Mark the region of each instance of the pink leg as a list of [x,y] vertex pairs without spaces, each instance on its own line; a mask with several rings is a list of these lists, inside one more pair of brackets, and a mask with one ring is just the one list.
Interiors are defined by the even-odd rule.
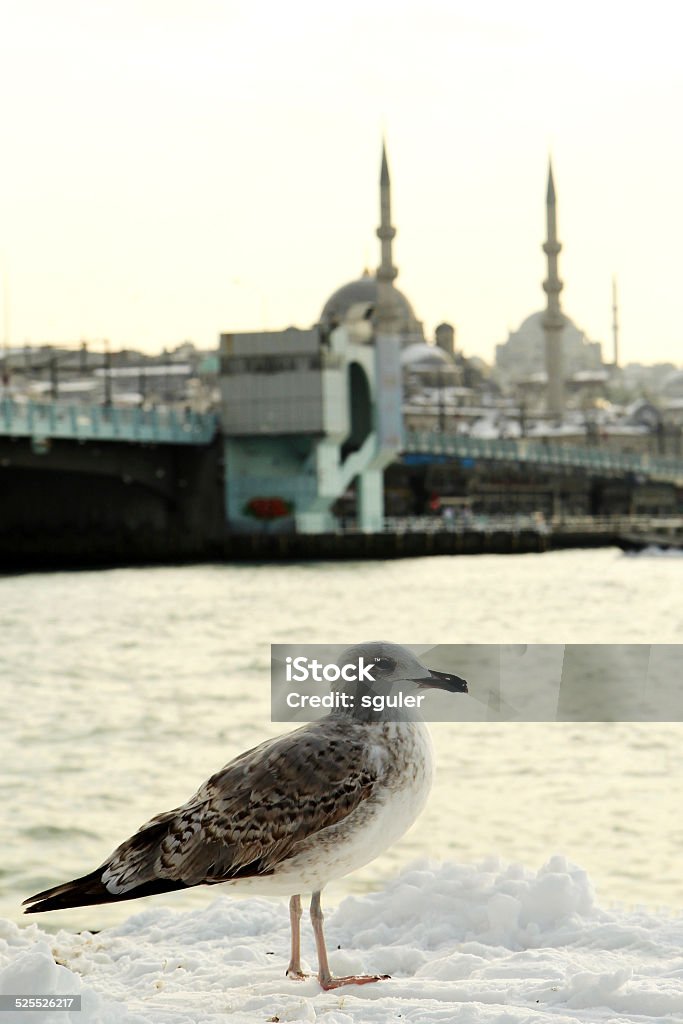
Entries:
[[320,891],[313,893],[310,910],[311,918],[316,944],[319,968],[318,979],[321,986],[325,991],[352,984],[360,985],[388,979],[389,975],[371,975],[349,976],[336,978],[332,976],[330,971],[323,931],[323,915],[320,902]]
[[300,895],[295,895],[291,897],[289,906],[290,914],[291,944],[291,953],[290,962],[286,974],[287,977],[296,980],[304,980],[307,976],[302,971],[300,957],[300,922],[302,914]]

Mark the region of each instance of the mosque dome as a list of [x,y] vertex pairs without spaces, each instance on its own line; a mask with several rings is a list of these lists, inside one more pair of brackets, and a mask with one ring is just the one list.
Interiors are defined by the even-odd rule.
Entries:
[[425,342],[409,344],[401,353],[401,364],[403,368],[418,369],[437,369],[443,366],[453,366],[453,358],[439,346],[429,344]]
[[[545,334],[543,322],[546,314],[544,309],[526,317],[517,330],[510,333],[506,342],[496,346],[496,367],[511,379],[527,378],[545,367]],[[589,340],[581,329],[577,327],[570,317],[562,312],[563,328],[560,335],[562,348],[565,374],[568,377],[578,372],[588,370],[600,370],[602,366],[601,344]]]
[[[373,311],[377,303],[378,285],[376,277],[366,270],[360,278],[344,285],[335,291],[325,303],[320,318],[321,324],[331,327],[336,326],[344,320],[352,308],[365,305],[369,314]],[[415,325],[416,319],[410,302],[400,290],[391,285],[391,292],[396,318],[410,325]]]

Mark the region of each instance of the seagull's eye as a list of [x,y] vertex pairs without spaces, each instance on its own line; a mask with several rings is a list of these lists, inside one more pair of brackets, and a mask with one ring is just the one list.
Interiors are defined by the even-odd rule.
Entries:
[[381,657],[376,659],[375,660],[375,666],[383,673],[390,673],[395,669],[396,665],[395,660],[385,657]]

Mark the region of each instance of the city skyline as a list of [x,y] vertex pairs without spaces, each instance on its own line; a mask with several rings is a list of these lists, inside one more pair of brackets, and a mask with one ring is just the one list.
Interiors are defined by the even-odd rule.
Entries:
[[444,319],[456,325],[458,349],[493,362],[494,348],[530,314],[543,308],[545,192],[548,153],[553,152],[564,311],[611,360],[612,277],[619,281],[621,361],[683,362],[680,328],[668,306],[676,292],[681,207],[677,184],[683,169],[683,147],[672,131],[682,84],[671,11],[655,2],[647,23],[611,4],[579,4],[558,24],[539,3],[491,4],[483,12],[466,3],[427,2],[419,15],[381,1],[322,11],[305,2],[256,10],[241,3],[200,1],[189,14],[181,3],[95,4],[69,0],[56,9],[43,0],[30,0],[5,18],[0,47],[5,94],[12,98],[4,124],[6,151],[0,200],[0,264],[10,308],[3,311],[3,333],[13,345],[103,340],[152,352],[189,340],[213,348],[221,331],[311,326],[335,289],[379,264],[377,188],[382,134],[386,134],[392,181],[397,286],[409,297],[428,334]]

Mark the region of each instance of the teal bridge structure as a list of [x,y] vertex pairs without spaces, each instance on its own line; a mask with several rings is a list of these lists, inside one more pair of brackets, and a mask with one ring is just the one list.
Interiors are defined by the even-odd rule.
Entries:
[[[17,438],[27,437],[38,443],[51,439],[83,441],[114,441],[142,444],[207,446],[220,434],[220,421],[217,413],[201,413],[174,408],[126,409],[106,405],[66,404],[58,402],[19,402],[4,397],[0,402],[0,435]],[[488,439],[448,433],[405,431],[401,454],[405,461],[414,463],[454,459],[505,463],[533,466],[551,471],[578,470],[590,475],[626,476],[631,475],[650,481],[683,483],[683,457],[617,452],[601,447],[580,447],[526,439]]]
[[435,461],[455,458],[476,461],[491,461],[539,467],[549,471],[578,470],[590,475],[626,476],[632,475],[649,481],[683,483],[683,457],[654,455],[647,453],[624,453],[597,446],[574,446],[528,439],[479,438],[448,433],[407,431],[404,436],[404,457],[408,462]]
[[182,445],[208,445],[218,433],[218,417],[213,413],[200,413],[172,408],[140,408],[124,409],[113,406],[86,404],[65,404],[58,402],[19,402],[0,398],[0,435],[15,437],[29,437],[39,442],[51,439],[85,441],[116,441],[134,443]]

